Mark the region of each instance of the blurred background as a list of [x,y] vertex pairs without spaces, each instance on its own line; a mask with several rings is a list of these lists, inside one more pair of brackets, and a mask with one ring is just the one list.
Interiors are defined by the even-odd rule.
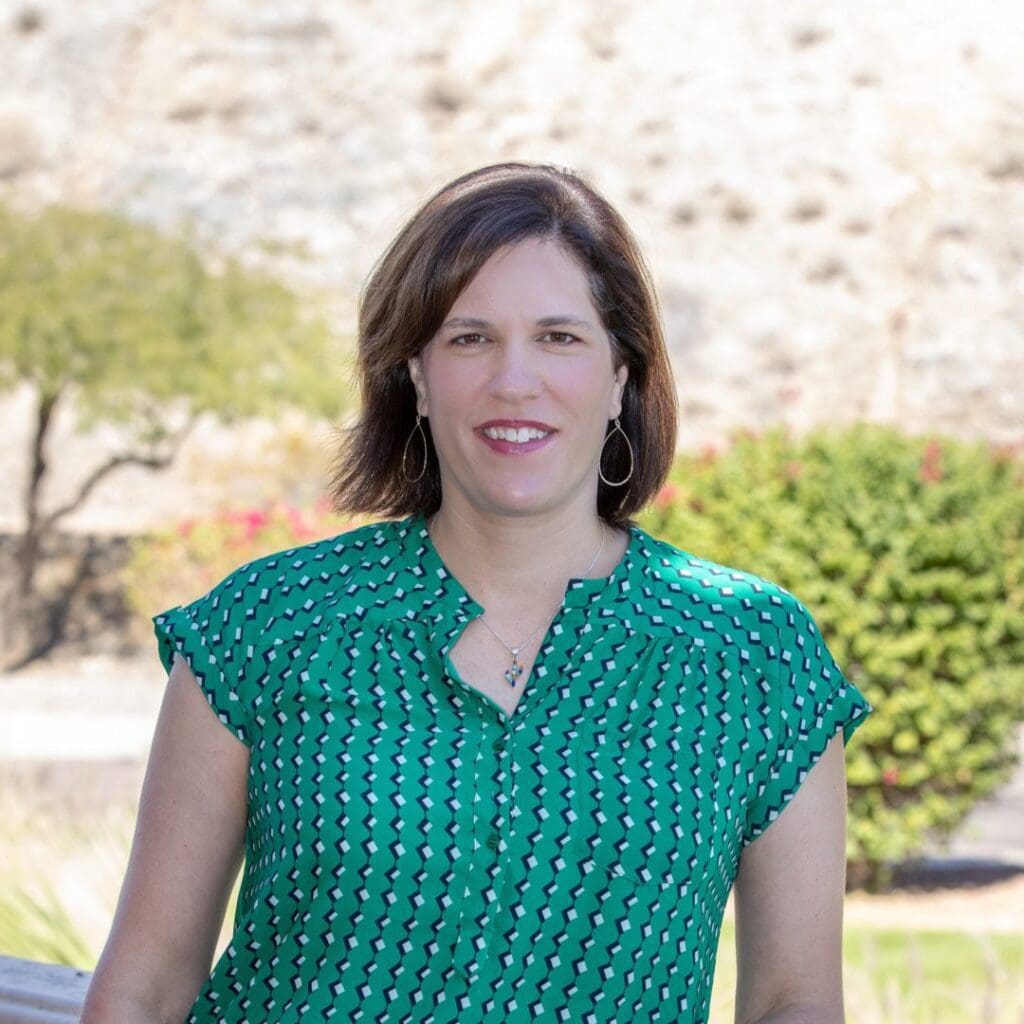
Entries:
[[[851,793],[846,955],[848,1013],[852,1021],[1024,1021],[1024,456],[1024,7],[1013,0],[785,3],[459,2],[112,0],[98,5],[0,0],[0,549],[3,653],[0,706],[0,955],[91,970],[105,939],[125,864],[148,747],[164,684],[149,618],[195,598],[247,559],[350,528],[331,513],[324,494],[336,432],[358,408],[350,373],[359,290],[385,245],[420,204],[446,181],[477,166],[513,159],[565,165],[587,178],[624,213],[648,258],[658,290],[680,397],[679,465],[642,525],[688,551],[776,579],[806,601],[840,664],[877,710],[847,752]],[[713,1021],[730,1021],[734,978],[730,906],[720,946]]]

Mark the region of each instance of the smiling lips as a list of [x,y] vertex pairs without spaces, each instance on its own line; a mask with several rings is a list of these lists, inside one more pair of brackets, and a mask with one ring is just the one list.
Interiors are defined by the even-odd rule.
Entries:
[[530,452],[546,445],[554,433],[554,429],[545,424],[534,421],[490,421],[477,429],[478,434],[491,449],[502,453],[515,454]]

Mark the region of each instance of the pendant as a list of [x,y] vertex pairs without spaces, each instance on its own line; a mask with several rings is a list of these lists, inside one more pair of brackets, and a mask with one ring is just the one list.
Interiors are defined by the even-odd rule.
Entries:
[[513,651],[513,662],[510,668],[505,671],[504,675],[509,684],[514,686],[516,681],[523,671],[522,665],[518,662],[517,651]]

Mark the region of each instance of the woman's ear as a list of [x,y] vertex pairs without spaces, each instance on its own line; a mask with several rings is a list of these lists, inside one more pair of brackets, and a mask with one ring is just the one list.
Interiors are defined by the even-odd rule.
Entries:
[[615,374],[615,384],[613,387],[612,402],[609,415],[609,419],[614,419],[620,415],[622,411],[622,400],[628,378],[628,367],[624,362],[618,369]]
[[424,417],[428,417],[425,382],[423,376],[421,359],[418,355],[412,357],[407,361],[407,365],[410,377],[416,392],[417,399],[416,403],[417,413]]

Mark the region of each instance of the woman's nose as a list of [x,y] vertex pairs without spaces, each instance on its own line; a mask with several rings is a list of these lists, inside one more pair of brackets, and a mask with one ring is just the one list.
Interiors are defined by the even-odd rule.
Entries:
[[539,353],[533,350],[529,342],[519,343],[513,341],[497,344],[490,384],[492,394],[501,397],[530,397],[538,394],[541,388],[540,366],[538,359]]

